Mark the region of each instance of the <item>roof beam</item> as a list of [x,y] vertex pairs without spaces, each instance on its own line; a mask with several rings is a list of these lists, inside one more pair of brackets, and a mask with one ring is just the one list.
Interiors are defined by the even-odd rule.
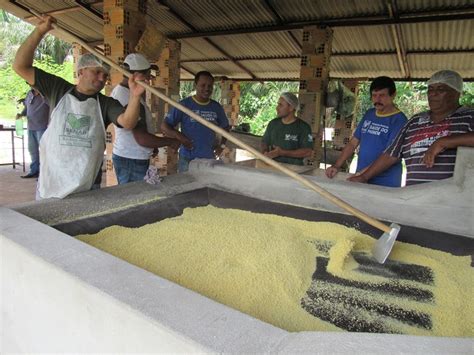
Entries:
[[[256,77],[253,73],[240,63],[227,53],[210,39],[204,36],[204,40],[213,47],[224,55],[227,59],[233,63],[241,69],[246,73],[255,81]],[[172,14],[180,21],[193,31],[197,31],[196,30],[193,25],[188,22],[176,11],[164,0],[160,0],[160,4],[165,6],[168,8],[168,12]]]
[[[392,24],[391,27],[393,37],[397,53],[397,56],[401,70],[402,76],[407,78],[410,77],[410,72],[406,56],[406,51],[400,26],[399,24]],[[390,18],[398,19],[398,8],[397,10],[396,0],[390,0],[387,4],[387,6]]]
[[180,68],[192,75],[194,78],[195,76],[197,74],[187,68],[183,66],[180,64]]
[[[282,18],[269,1],[270,0],[264,0],[262,4],[263,4],[272,15],[277,24],[280,25],[284,22]],[[293,42],[301,52],[302,46],[292,32],[290,30],[287,32]]]
[[404,15],[400,14],[398,19],[378,16],[374,17],[352,18],[346,18],[319,20],[301,22],[283,23],[280,25],[275,25],[259,27],[243,28],[237,28],[229,30],[223,30],[202,32],[194,31],[190,33],[168,34],[168,38],[175,39],[180,39],[202,37],[209,37],[222,35],[243,34],[296,30],[301,29],[306,26],[349,27],[362,26],[391,25],[392,24],[406,24],[428,22],[438,22],[451,21],[470,20],[474,19],[474,5],[460,10],[446,9],[445,13],[441,12],[441,9],[434,13],[433,12],[425,13],[420,12],[413,16]]
[[[247,82],[296,82],[300,80],[299,78],[259,78],[258,80],[254,80],[247,78],[231,77],[227,77],[227,79],[236,81]],[[395,82],[426,82],[428,78],[393,78]],[[359,78],[335,77],[330,77],[330,80],[356,80],[363,81]],[[463,78],[463,82],[474,82],[474,78]],[[376,77],[366,77],[366,81],[370,81]],[[181,81],[191,81],[195,79],[189,78],[187,79],[181,79]]]
[[[59,9],[43,13],[43,15],[48,15],[53,17],[56,15],[60,15],[65,13],[74,12],[80,11],[80,10],[85,8],[83,4],[75,6]],[[94,5],[99,5],[103,3],[103,1],[98,1],[90,3],[86,5],[91,8],[93,4]],[[35,16],[26,16],[28,17],[23,18],[23,20],[28,21],[33,19],[37,17]],[[101,14],[99,19],[103,20],[103,18]]]
[[82,9],[87,10],[85,11],[93,15],[100,20],[103,21],[103,14],[93,8],[91,3],[86,3],[85,1],[81,0],[75,0],[74,2]]
[[[474,49],[470,49],[456,50],[444,49],[446,50],[419,50],[407,51],[404,53],[408,56],[409,55],[427,55],[450,54],[474,54]],[[331,54],[331,58],[344,57],[353,57],[376,56],[396,55],[398,53],[395,51],[380,51],[376,52],[340,52]],[[257,61],[270,60],[293,59],[300,59],[302,55],[284,55],[282,56],[274,56],[262,57],[256,58],[252,56],[250,57],[239,57],[238,60],[241,61],[250,60]],[[205,59],[201,58],[180,60],[180,63],[187,63],[212,62],[225,61],[228,59],[220,57],[215,58],[211,58]]]

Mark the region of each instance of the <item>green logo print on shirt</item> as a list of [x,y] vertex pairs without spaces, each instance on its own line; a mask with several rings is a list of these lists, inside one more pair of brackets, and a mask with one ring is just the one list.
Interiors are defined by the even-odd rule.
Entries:
[[79,147],[90,148],[92,147],[91,139],[88,137],[91,124],[91,117],[84,115],[79,115],[72,113],[68,113],[65,122],[63,131],[63,135],[60,135],[60,144],[63,145]]

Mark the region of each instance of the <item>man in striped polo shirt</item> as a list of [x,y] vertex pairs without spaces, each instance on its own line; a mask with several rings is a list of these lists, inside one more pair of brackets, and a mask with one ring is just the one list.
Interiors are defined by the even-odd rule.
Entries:
[[442,70],[434,74],[428,81],[428,101],[430,110],[416,115],[411,118],[392,143],[378,159],[362,174],[349,178],[350,181],[366,183],[370,178],[379,174],[398,162],[401,158],[405,159],[407,170],[406,186],[444,179],[453,176],[457,150],[457,146],[474,146],[474,109],[460,106],[459,100],[463,87],[463,81],[458,73],[450,70]]

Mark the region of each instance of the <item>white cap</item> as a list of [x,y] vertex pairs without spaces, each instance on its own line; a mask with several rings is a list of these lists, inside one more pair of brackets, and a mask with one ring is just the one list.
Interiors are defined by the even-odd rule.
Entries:
[[138,71],[147,70],[151,68],[151,64],[150,63],[142,54],[137,53],[128,54],[124,61],[124,64],[126,64],[129,66],[129,70],[134,71]]
[[81,56],[78,61],[76,69],[77,71],[84,68],[95,67],[102,67],[108,74],[110,70],[111,69],[109,65],[105,63],[94,55],[90,53],[88,53]]
[[280,97],[282,97],[287,103],[295,108],[295,112],[299,110],[299,101],[296,95],[293,94],[289,92],[284,92],[282,93],[281,93]]
[[463,87],[463,80],[461,76],[457,72],[449,70],[442,70],[433,74],[427,83],[428,87],[430,85],[441,83],[439,84],[444,84],[450,87],[460,93],[462,93]]

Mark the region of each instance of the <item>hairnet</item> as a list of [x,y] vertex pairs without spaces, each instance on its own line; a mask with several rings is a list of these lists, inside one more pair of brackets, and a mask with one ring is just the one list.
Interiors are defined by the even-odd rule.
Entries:
[[299,110],[299,101],[296,95],[293,94],[289,92],[284,92],[279,96],[281,97],[289,104],[295,108],[295,112]]
[[444,84],[450,87],[460,93],[462,93],[463,87],[463,80],[457,72],[449,70],[442,70],[433,74],[427,83],[428,87],[430,85],[441,83],[439,84]]
[[79,69],[93,67],[102,67],[108,74],[110,70],[110,66],[92,54],[88,53],[81,56],[78,61],[76,70],[78,71]]

